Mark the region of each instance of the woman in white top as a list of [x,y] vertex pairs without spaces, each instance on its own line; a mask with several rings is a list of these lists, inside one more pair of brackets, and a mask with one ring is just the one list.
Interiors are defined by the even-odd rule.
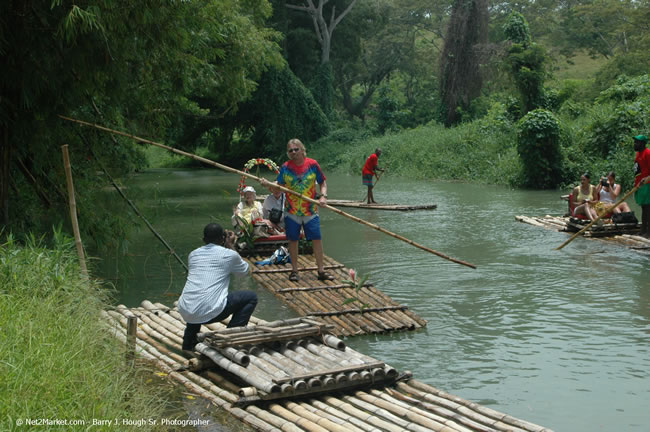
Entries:
[[[621,186],[615,183],[615,172],[611,171],[606,178],[602,176],[596,190],[599,195],[599,201],[600,201],[610,206],[616,202],[621,192]],[[630,212],[631,210],[627,203],[624,202],[612,211],[615,213],[626,212]]]
[[243,219],[250,224],[257,220],[262,218],[263,209],[262,208],[262,204],[256,200],[256,191],[252,186],[248,186],[243,189],[244,200],[239,203],[234,210],[233,221],[233,226],[239,226],[240,221],[236,216]]

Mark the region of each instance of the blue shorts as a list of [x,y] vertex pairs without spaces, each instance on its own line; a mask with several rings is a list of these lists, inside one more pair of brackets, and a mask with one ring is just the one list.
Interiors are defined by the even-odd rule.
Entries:
[[[284,218],[285,226],[285,231],[287,239],[291,241],[295,241],[299,240],[300,236],[301,227],[304,227],[304,230],[307,240],[321,240],[320,220],[318,215],[310,216],[294,216],[289,214]],[[296,218],[301,221],[297,223]]]
[[373,181],[372,183],[373,175],[371,174],[364,174],[362,177],[362,184],[366,186],[371,187],[373,186]]

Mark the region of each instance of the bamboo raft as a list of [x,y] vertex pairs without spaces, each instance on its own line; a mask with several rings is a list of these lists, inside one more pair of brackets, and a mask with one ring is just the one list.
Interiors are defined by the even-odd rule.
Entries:
[[345,207],[360,208],[378,210],[408,211],[415,210],[436,209],[438,205],[434,204],[414,205],[390,204],[375,203],[369,204],[363,201],[341,200],[332,199],[327,201],[327,204],[336,207]]
[[[300,254],[299,259],[299,270],[300,280],[295,282],[288,280],[291,269],[291,264],[258,266],[254,262],[262,261],[269,256],[253,255],[244,258],[251,265],[253,278],[263,287],[271,292],[300,316],[313,316],[332,326],[331,332],[339,337],[419,329],[426,325],[426,321],[410,310],[407,305],[399,304],[368,282],[358,292],[343,281],[349,278],[349,270],[342,264],[327,256],[324,257],[325,269],[336,278],[332,281],[318,281],[317,276],[317,268],[313,255]],[[359,301],[345,304],[346,299],[357,297]]]
[[[629,248],[643,254],[650,254],[650,240],[633,234],[638,232],[638,227],[628,226],[633,224],[623,224],[616,226],[612,224],[605,224],[601,227],[592,227],[593,229],[587,230],[583,235],[588,238],[596,238],[605,241],[618,244]],[[577,232],[583,227],[571,221],[570,217],[560,217],[547,215],[542,217],[515,216],[515,219],[520,222],[536,226],[561,232]]]
[[[384,376],[392,375],[396,378],[390,383],[377,381],[371,371],[383,363],[336,343],[331,346],[321,343],[311,336],[297,340],[294,345],[265,340],[260,344],[222,346],[216,361],[208,356],[187,353],[180,350],[185,324],[176,309],[144,301],[140,307],[131,309],[121,306],[103,313],[104,322],[111,333],[126,343],[129,318],[138,317],[137,335],[133,340],[137,357],[150,362],[170,379],[182,384],[191,392],[203,397],[255,429],[266,432],[384,431],[495,432],[509,431],[552,432],[546,428],[516,418],[458,397],[416,380],[407,372],[400,374],[384,364]],[[293,374],[302,369],[307,372],[301,375],[315,375],[315,370],[341,369],[346,367],[340,374],[363,385],[353,388],[303,395],[297,398],[287,392],[286,397],[267,400],[263,399],[258,388],[250,385],[250,381],[261,378],[263,383],[276,381],[280,388],[288,389],[287,383],[297,383],[301,377]],[[270,323],[253,317],[247,329],[252,333],[263,327],[285,331],[293,325],[290,320]],[[225,322],[212,324],[202,328],[217,335],[235,333],[236,328],[226,330]],[[243,366],[223,355],[227,350],[238,350],[248,357],[247,365]],[[279,371],[290,371],[287,365],[292,365],[291,380],[282,379]]]

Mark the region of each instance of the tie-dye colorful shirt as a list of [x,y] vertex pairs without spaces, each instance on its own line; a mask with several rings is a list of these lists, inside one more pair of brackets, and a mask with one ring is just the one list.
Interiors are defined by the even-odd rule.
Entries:
[[[324,182],[326,178],[316,160],[309,158],[305,158],[303,164],[298,166],[291,160],[284,163],[281,168],[277,178],[278,184],[300,193],[310,198],[315,199],[317,194],[316,185]],[[289,214],[297,216],[309,216],[317,214],[317,206],[297,196],[286,193],[285,208]]]

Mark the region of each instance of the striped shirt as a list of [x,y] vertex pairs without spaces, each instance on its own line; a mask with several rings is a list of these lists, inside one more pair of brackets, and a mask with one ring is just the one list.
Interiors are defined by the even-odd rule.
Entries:
[[178,311],[186,322],[195,324],[204,323],[212,319],[222,312],[226,305],[231,273],[244,274],[248,272],[249,266],[236,251],[210,243],[192,251],[189,255],[188,260],[189,270],[186,283],[178,302]]

